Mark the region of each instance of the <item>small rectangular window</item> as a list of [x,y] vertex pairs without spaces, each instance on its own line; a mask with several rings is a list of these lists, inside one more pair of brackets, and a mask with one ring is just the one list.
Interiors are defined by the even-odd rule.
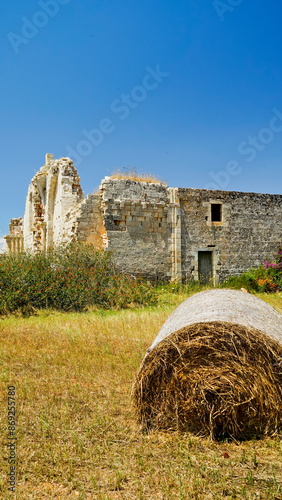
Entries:
[[222,220],[222,205],[220,204],[211,204],[211,221],[214,222],[221,222]]

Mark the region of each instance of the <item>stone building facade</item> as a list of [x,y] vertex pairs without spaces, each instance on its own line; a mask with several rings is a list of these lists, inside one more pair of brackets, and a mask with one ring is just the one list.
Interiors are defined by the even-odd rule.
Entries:
[[122,271],[135,275],[141,274],[149,278],[165,280],[206,280],[222,281],[231,275],[240,274],[249,267],[256,267],[266,258],[273,258],[281,242],[282,230],[282,195],[275,195],[182,188],[170,188],[162,183],[143,182],[105,177],[102,181],[98,192],[84,197],[77,172],[70,158],[53,159],[52,155],[47,154],[45,164],[33,178],[28,190],[24,219],[11,219],[10,234],[6,236],[7,252],[18,252],[24,250],[39,251],[72,241],[91,243],[97,247],[111,250],[118,268]]

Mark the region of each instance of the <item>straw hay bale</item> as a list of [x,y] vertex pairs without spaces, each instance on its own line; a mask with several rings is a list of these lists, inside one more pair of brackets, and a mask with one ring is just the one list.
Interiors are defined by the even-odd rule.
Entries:
[[189,431],[202,435],[210,435],[215,438],[230,436],[237,438],[248,438],[276,432],[281,427],[282,419],[282,317],[274,309],[258,298],[244,292],[231,290],[212,290],[196,294],[181,304],[167,320],[144,358],[133,388],[133,400],[139,421],[145,429],[153,428]]

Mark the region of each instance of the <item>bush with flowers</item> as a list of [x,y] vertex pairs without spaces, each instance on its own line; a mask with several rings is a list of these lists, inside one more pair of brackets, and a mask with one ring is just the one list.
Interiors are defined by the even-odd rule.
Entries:
[[73,244],[46,252],[36,253],[4,254],[0,256],[0,315],[20,310],[27,312],[36,309],[52,308],[66,311],[70,310],[81,311],[88,306],[97,306],[103,308],[125,308],[132,304],[148,305],[156,302],[156,293],[152,287],[140,278],[133,278],[118,272],[115,267],[110,252],[95,249],[92,245]]
[[244,287],[249,291],[253,291],[270,293],[274,293],[278,291],[282,291],[282,246],[280,246],[273,260],[266,260],[256,269],[252,268],[245,272],[240,276],[233,276],[226,280],[222,286],[225,287],[239,288]]
[[280,246],[275,257],[273,261],[264,260],[263,267],[265,274],[265,276],[258,280],[258,286],[260,291],[272,292],[281,291],[282,289],[282,246]]

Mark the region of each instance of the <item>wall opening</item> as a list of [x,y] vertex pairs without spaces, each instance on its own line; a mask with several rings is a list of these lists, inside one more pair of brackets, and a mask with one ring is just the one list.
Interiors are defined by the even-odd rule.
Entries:
[[44,187],[42,191],[42,195],[43,195],[42,199],[44,207],[46,204],[46,187]]
[[212,251],[199,251],[198,254],[198,278],[201,283],[208,283],[213,277],[213,272],[212,255]]
[[220,204],[211,204],[211,222],[221,222],[222,220],[222,205]]
[[29,228],[32,228],[34,219],[33,214],[33,208],[34,210],[33,203],[33,196],[31,192],[29,195],[29,201],[28,214],[29,224]]

